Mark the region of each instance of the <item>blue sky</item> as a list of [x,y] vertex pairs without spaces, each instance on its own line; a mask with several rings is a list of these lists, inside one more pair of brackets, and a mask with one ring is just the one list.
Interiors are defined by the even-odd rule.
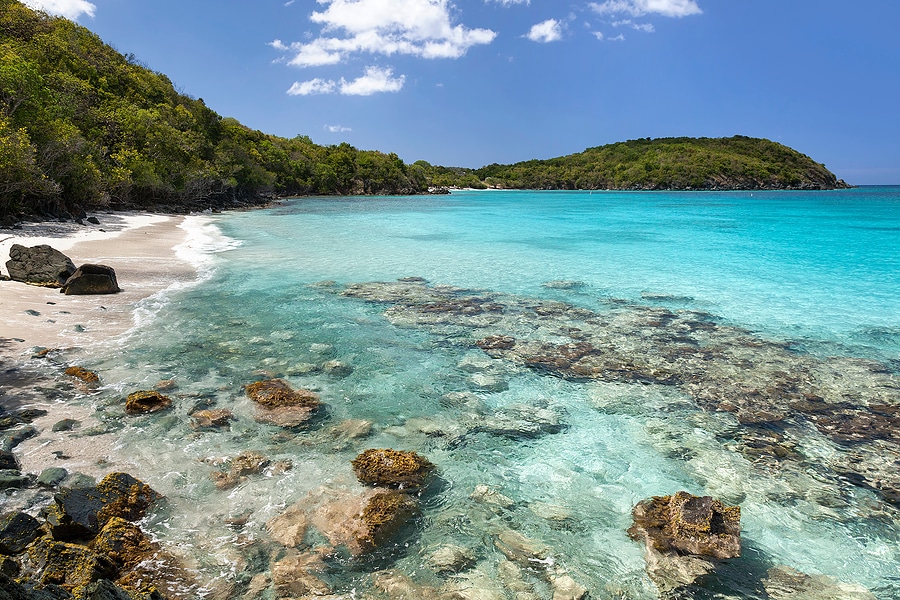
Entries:
[[569,154],[594,146],[641,137],[746,135],[764,137],[789,145],[823,163],[841,177],[854,184],[900,183],[900,0],[888,0],[502,0],[27,0],[27,4],[77,20],[123,53],[132,53],[150,68],[168,75],[182,92],[204,99],[208,106],[255,129],[288,137],[303,134],[322,144],[350,143],[360,148],[395,152],[408,162],[423,159],[435,164],[473,167]]

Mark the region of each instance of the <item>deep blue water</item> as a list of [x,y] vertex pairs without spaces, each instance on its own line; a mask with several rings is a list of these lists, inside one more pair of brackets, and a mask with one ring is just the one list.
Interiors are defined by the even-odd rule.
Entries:
[[[382,315],[386,307],[335,294],[333,285],[421,277],[430,282],[533,298],[559,300],[600,312],[619,306],[648,306],[697,311],[814,357],[855,356],[895,364],[900,356],[900,187],[823,192],[685,193],[461,192],[435,197],[295,199],[269,209],[190,218],[198,249],[210,256],[205,279],[193,288],[162,295],[144,305],[141,322],[123,353],[96,359],[113,394],[173,377],[179,382],[178,416],[201,400],[232,409],[239,419],[228,432],[192,434],[183,416],[127,422],[120,451],[141,466],[145,479],[169,497],[171,509],[154,524],[162,541],[200,553],[201,571],[212,579],[242,576],[232,531],[222,525],[223,516],[253,510],[244,534],[264,538],[264,523],[307,492],[348,472],[348,462],[364,447],[390,447],[420,451],[438,466],[446,487],[427,509],[419,534],[393,567],[428,582],[422,564],[429,551],[447,541],[474,549],[481,569],[492,578],[500,556],[490,540],[497,527],[511,527],[550,546],[557,563],[598,598],[655,598],[656,590],[644,573],[642,546],[625,536],[636,501],[682,489],[742,504],[745,556],[730,572],[694,591],[695,597],[761,597],[760,574],[776,564],[868,588],[882,598],[897,597],[900,577],[900,529],[897,510],[866,489],[816,473],[815,462],[846,450],[815,434],[796,442],[805,458],[776,472],[748,460],[728,440],[735,423],[731,415],[700,410],[684,393],[667,386],[572,381],[506,365],[499,371],[507,389],[474,388],[466,362],[485,360],[481,352],[433,329],[395,326]],[[284,376],[295,386],[316,389],[329,405],[328,423],[362,418],[374,423],[374,435],[342,449],[302,441],[311,431],[286,444],[273,427],[258,425],[241,390],[258,369]],[[464,417],[441,400],[447,393],[472,391],[487,410],[543,402],[559,408],[566,430],[529,439],[482,436],[451,443],[415,429],[422,419],[448,431]],[[229,492],[216,491],[209,478],[209,458],[231,456],[249,447],[295,463],[287,475],[255,479]],[[508,514],[477,510],[468,496],[482,483],[517,503]],[[338,378],[304,368],[331,358],[352,366],[351,375]],[[352,570],[332,575],[337,590],[366,589],[366,575]],[[530,509],[548,504],[563,507],[570,515],[563,527]],[[900,460],[887,445],[883,460]]]

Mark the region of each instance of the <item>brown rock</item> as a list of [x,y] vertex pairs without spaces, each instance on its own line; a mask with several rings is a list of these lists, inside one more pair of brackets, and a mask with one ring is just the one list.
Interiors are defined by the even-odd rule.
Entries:
[[434,465],[424,458],[414,452],[388,449],[371,449],[363,452],[352,461],[353,468],[360,482],[370,485],[410,490],[416,490],[426,485],[434,470]]
[[211,473],[211,477],[215,483],[216,487],[221,490],[226,490],[234,487],[245,480],[248,475],[258,474],[271,464],[271,461],[259,452],[251,451],[246,451],[241,453],[230,461],[230,467],[229,471],[216,471]]
[[305,507],[295,505],[290,507],[282,514],[272,519],[266,524],[266,528],[272,538],[279,543],[287,547],[296,547],[303,543],[309,524],[309,518]]
[[132,393],[127,397],[125,410],[127,414],[139,414],[152,413],[164,410],[171,405],[171,399],[154,390],[146,390]]
[[230,423],[234,418],[232,412],[226,409],[206,409],[195,412],[191,416],[191,427],[196,430],[203,429],[211,429],[228,427]]
[[85,383],[92,384],[99,383],[100,380],[98,374],[94,372],[78,366],[71,366],[64,371],[66,375],[73,377]]
[[248,385],[245,389],[247,394],[257,405],[256,421],[284,427],[296,427],[307,423],[318,411],[321,405],[318,394],[309,390],[295,390],[285,381],[281,379],[270,379]]
[[307,596],[321,596],[330,594],[331,590],[328,585],[314,575],[314,571],[323,571],[325,566],[320,557],[312,554],[288,556],[274,564],[272,570],[272,576],[277,598],[297,598]]
[[740,557],[740,506],[728,506],[708,496],[698,497],[682,491],[672,496],[656,497],[640,502],[633,510],[634,525],[627,531],[633,539],[645,539],[652,548],[661,552],[672,551],[721,559]]
[[379,493],[371,497],[363,510],[361,517],[366,529],[365,534],[359,538],[359,544],[364,549],[373,549],[383,545],[391,539],[406,525],[411,518],[419,514],[418,502],[409,495],[392,490]]

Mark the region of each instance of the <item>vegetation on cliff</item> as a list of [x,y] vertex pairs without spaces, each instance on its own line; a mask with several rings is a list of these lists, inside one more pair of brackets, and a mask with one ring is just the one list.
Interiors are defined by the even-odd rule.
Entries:
[[358,150],[348,144],[321,147],[305,136],[286,139],[251,130],[232,118],[223,118],[198,99],[179,93],[167,77],[143,66],[132,56],[123,56],[86,29],[67,20],[31,10],[16,0],[0,0],[0,221],[18,215],[50,215],[79,214],[83,209],[130,208],[179,211],[257,202],[266,197],[307,194],[415,194],[427,189],[421,169],[408,166],[395,154]]
[[641,139],[590,148],[581,153],[545,160],[532,160],[509,165],[492,164],[478,169],[437,167],[421,161],[414,164],[425,171],[432,185],[456,187],[565,190],[569,189],[670,190],[797,189],[831,189],[848,186],[822,165],[786,146],[764,139],[735,136],[730,138],[679,138]]

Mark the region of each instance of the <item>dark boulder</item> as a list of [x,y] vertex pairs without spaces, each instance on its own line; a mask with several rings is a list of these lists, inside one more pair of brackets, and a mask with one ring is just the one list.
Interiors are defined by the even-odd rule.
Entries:
[[117,283],[116,275],[113,268],[105,265],[93,264],[83,264],[62,284],[61,293],[68,295],[112,294],[121,291]]
[[60,540],[69,540],[94,537],[108,521],[115,516],[130,521],[135,521],[142,518],[151,504],[162,497],[143,482],[125,473],[111,473],[95,486],[80,488],[65,488],[55,495],[55,503],[47,510],[47,521],[50,526],[53,537]]
[[9,252],[10,260],[5,263],[9,276],[13,280],[38,285],[58,287],[64,284],[76,271],[75,265],[67,256],[47,245],[42,245],[27,247],[17,244],[13,244]]
[[13,453],[8,451],[0,450],[0,470],[19,470],[19,466],[16,458]]
[[34,517],[22,512],[11,512],[0,517],[0,554],[15,555],[25,550],[28,545],[38,537],[40,524]]

